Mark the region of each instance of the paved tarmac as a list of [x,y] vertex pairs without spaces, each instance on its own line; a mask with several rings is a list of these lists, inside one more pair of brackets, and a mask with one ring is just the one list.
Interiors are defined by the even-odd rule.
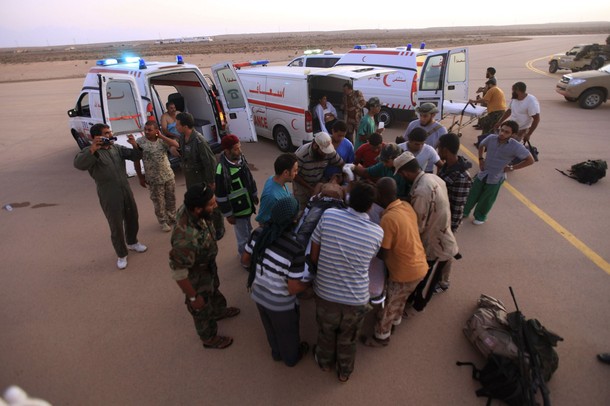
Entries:
[[[566,339],[557,347],[561,365],[549,383],[553,405],[610,405],[610,367],[595,360],[596,353],[610,351],[610,264],[609,224],[610,176],[589,187],[556,172],[582,160],[602,158],[610,161],[610,104],[588,112],[565,100],[553,90],[562,73],[546,74],[549,55],[589,41],[604,41],[601,36],[538,37],[527,41],[470,47],[470,93],[484,82],[485,67],[496,66],[499,85],[508,97],[512,83],[523,80],[542,105],[542,122],[531,140],[540,149],[540,163],[509,175],[508,183],[526,199],[520,199],[504,187],[486,225],[464,224],[456,235],[464,258],[455,264],[450,291],[434,297],[425,311],[398,327],[387,348],[377,349],[359,346],[355,370],[349,382],[341,385],[334,374],[320,372],[310,355],[293,369],[272,361],[256,308],[245,290],[246,274],[239,265],[231,225],[220,245],[219,265],[222,290],[231,304],[243,310],[237,318],[220,322],[220,333],[234,336],[235,344],[225,351],[204,350],[195,332],[178,287],[170,277],[168,265],[169,235],[160,231],[147,193],[134,178],[130,180],[140,211],[140,240],[150,248],[146,254],[130,254],[128,269],[117,271],[107,224],[98,203],[93,179],[71,165],[78,148],[69,133],[66,111],[74,104],[83,80],[77,79],[0,84],[0,122],[5,123],[0,138],[0,204],[15,203],[13,211],[0,210],[0,390],[14,383],[55,405],[283,405],[287,404],[328,405],[485,405],[485,400],[474,397],[477,384],[471,378],[469,369],[456,367],[455,360],[484,362],[460,331],[482,292],[499,298],[512,310],[508,285],[514,288],[524,315],[537,318]],[[279,151],[270,140],[243,146],[260,188],[272,173],[272,164]],[[302,338],[315,344],[316,330],[313,301],[302,302]],[[470,156],[477,133],[471,126],[463,129],[464,154]],[[387,130],[383,137],[388,141],[404,131],[405,124]],[[177,194],[179,201],[185,190],[183,175],[177,174]]]

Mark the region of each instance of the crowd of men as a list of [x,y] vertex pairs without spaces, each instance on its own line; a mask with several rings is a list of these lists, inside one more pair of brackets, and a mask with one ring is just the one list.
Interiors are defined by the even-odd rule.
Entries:
[[[100,203],[108,221],[119,270],[127,267],[128,251],[145,252],[148,248],[138,241],[138,211],[125,171],[125,160],[133,160],[140,185],[148,189],[161,230],[172,234],[168,248],[171,274],[182,292],[204,348],[223,349],[230,346],[234,338],[218,334],[218,320],[238,316],[240,309],[229,306],[220,289],[216,258],[225,231],[224,218],[234,228],[241,264],[248,272],[248,286],[259,313],[274,360],[293,366],[309,351],[309,345],[299,339],[299,299],[315,296],[318,336],[312,355],[322,371],[334,370],[340,382],[346,382],[353,371],[358,338],[365,346],[378,347],[388,346],[393,331],[403,320],[424,309],[433,294],[449,290],[452,264],[460,255],[455,234],[463,220],[473,212],[475,226],[485,223],[507,173],[530,165],[535,161],[521,141],[528,141],[539,122],[536,99],[526,93],[525,84],[518,82],[513,87],[513,98],[507,110],[493,110],[495,121],[481,120],[483,131],[500,130],[483,135],[478,143],[480,170],[473,181],[468,171],[472,164],[459,155],[460,139],[436,120],[437,107],[427,102],[417,108],[419,118],[409,124],[403,139],[384,144],[374,118],[380,102],[376,97],[368,101],[369,114],[352,114],[348,124],[338,119],[328,133],[316,132],[312,142],[299,147],[295,153],[280,154],[274,162],[274,174],[267,179],[260,196],[237,136],[229,134],[221,138],[222,151],[217,158],[204,138],[195,128],[192,114],[171,110],[161,129],[154,121],[146,123],[143,138],[127,137],[132,149],[114,144],[110,127],[101,123],[91,127],[92,144],[75,156],[74,167],[88,171],[96,183]],[[180,157],[187,188],[182,205],[176,210],[175,182],[167,153]],[[490,69],[481,103],[491,106],[499,93]],[[376,319],[373,336],[361,335],[364,318],[374,308]],[[383,290],[382,305],[371,305],[372,291]],[[372,273],[382,272],[382,287],[374,286]],[[354,135],[360,146],[355,150],[347,135]],[[356,129],[355,117],[360,117],[363,124]],[[259,226],[253,230],[252,215]],[[382,260],[381,271],[374,263]]]

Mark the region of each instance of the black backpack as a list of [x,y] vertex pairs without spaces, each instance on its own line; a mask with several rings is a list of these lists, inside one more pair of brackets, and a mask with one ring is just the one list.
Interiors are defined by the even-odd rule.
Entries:
[[556,170],[565,175],[576,180],[581,183],[585,183],[589,185],[596,183],[601,178],[605,177],[608,166],[605,160],[589,160],[578,163],[571,166],[567,173],[556,168]]
[[524,397],[525,392],[523,387],[519,368],[515,361],[507,357],[492,353],[488,358],[485,366],[481,369],[477,369],[473,363],[467,362],[456,362],[457,366],[468,365],[473,367],[472,378],[480,382],[482,386],[476,392],[477,397],[484,397],[488,398],[487,405],[491,404],[492,399],[500,400],[511,406],[520,406],[527,405],[528,401]]

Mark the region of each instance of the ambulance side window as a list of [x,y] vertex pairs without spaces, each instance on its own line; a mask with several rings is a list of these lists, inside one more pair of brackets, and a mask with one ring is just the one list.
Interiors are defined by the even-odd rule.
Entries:
[[218,70],[217,72],[220,88],[223,93],[226,102],[229,109],[244,108],[247,106],[243,95],[240,89],[238,80],[234,72],[230,68],[226,67]]
[[108,113],[111,126],[114,133],[121,134],[139,131],[142,127],[141,116],[139,112],[131,82],[118,80],[111,80],[108,84],[106,90],[107,91]]
[[91,117],[89,101],[89,93],[86,93],[82,94],[77,103],[76,109],[78,113],[78,116],[83,117]]
[[420,83],[420,90],[438,90],[442,89],[442,82],[441,84],[442,73],[445,63],[445,55],[436,55],[427,58],[426,62],[422,71],[422,80]]

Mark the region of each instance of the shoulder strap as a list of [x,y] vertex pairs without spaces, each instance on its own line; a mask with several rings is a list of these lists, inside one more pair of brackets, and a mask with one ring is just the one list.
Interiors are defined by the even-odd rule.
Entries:
[[555,168],[557,171],[570,178],[578,180],[578,178],[576,176],[568,174],[563,171],[556,168]]
[[435,126],[430,130],[426,133],[428,137],[430,135],[442,127],[442,125],[437,123],[437,125]]

